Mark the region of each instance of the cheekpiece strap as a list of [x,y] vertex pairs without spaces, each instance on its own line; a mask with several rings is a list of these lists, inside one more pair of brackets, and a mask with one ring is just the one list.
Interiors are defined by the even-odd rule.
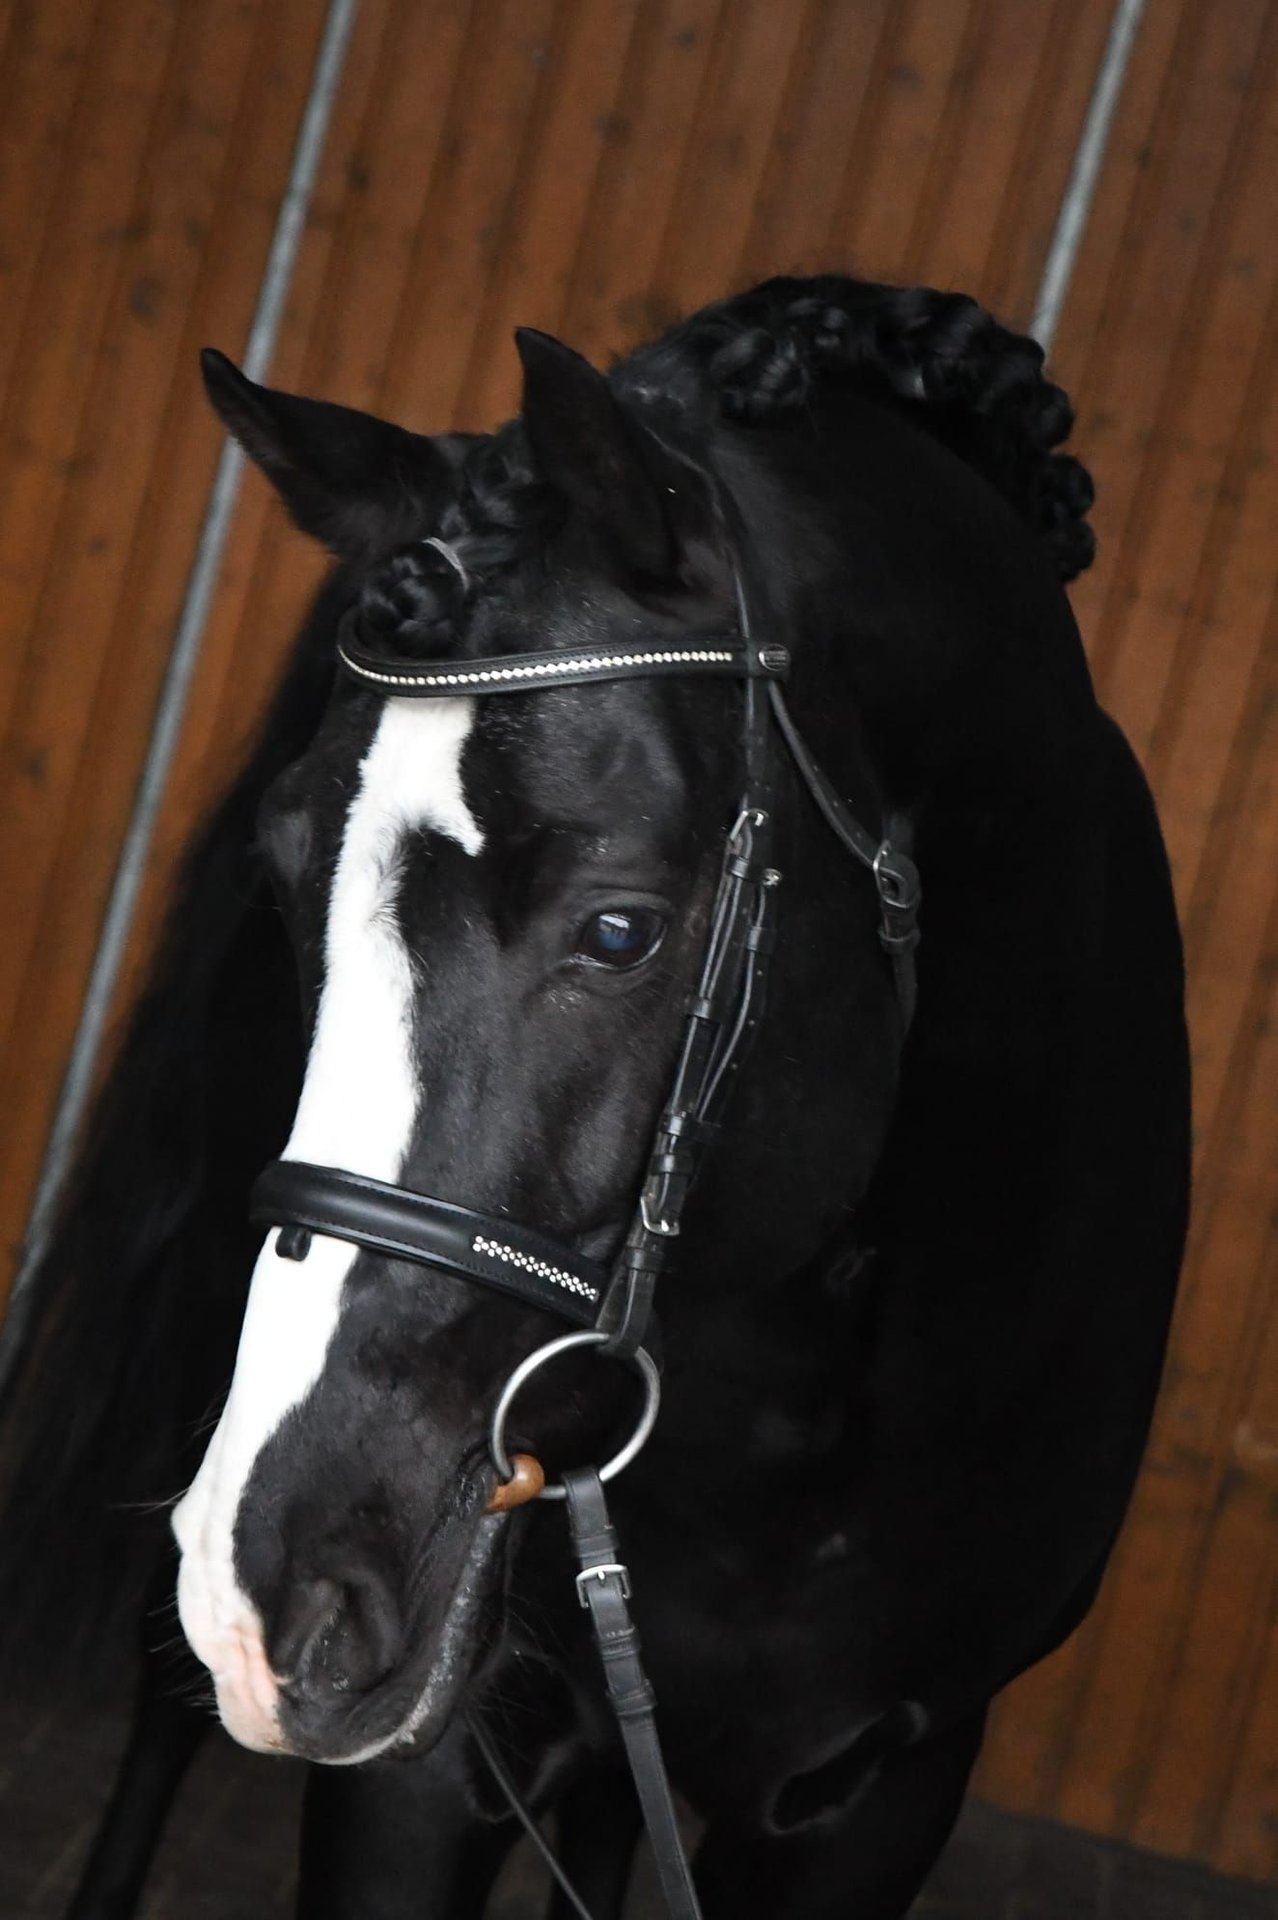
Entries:
[[581,1326],[594,1327],[607,1289],[607,1270],[527,1227],[342,1170],[297,1161],[277,1160],[268,1166],[253,1187],[250,1216],[257,1223],[282,1228],[276,1249],[285,1258],[305,1259],[311,1233],[345,1240],[369,1250],[482,1282]]
[[623,1356],[633,1353],[645,1337],[656,1285],[682,1227],[684,1207],[706,1149],[715,1137],[725,1094],[747,1055],[761,1016],[768,959],[773,946],[776,893],[782,876],[771,864],[773,798],[767,749],[767,711],[762,688],[752,682],[746,687],[747,794],[726,845],[701,972],[687,1005],[683,1039],[671,1092],[661,1117],[646,1169],[638,1208],[598,1323],[609,1336],[607,1350]]

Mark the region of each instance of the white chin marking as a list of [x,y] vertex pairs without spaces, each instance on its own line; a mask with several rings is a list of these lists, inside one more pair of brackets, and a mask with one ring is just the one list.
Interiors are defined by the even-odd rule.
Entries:
[[[305,1080],[285,1157],[329,1165],[393,1183],[399,1175],[422,1097],[412,1052],[413,967],[391,910],[404,834],[425,828],[444,834],[475,856],[484,840],[463,793],[459,762],[474,719],[473,701],[390,699],[385,705],[349,811],[330,896],[325,945],[325,975]],[[182,1556],[178,1605],[186,1638],[216,1676],[229,1730],[247,1744],[272,1745],[273,1685],[262,1649],[261,1622],[234,1575],[233,1529],[243,1489],[262,1446],[318,1379],[339,1317],[341,1288],[358,1250],[345,1242],[315,1236],[304,1263],[278,1257],[272,1231],[254,1270],[230,1395],[197,1477],[172,1517]]]

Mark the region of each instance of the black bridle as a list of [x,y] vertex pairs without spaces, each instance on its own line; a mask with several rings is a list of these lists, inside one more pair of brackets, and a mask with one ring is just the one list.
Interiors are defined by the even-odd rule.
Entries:
[[[893,967],[903,1027],[908,1030],[914,1011],[919,880],[908,854],[860,826],[806,748],[785,703],[781,684],[791,664],[787,648],[754,642],[738,575],[739,636],[722,644],[558,650],[423,666],[369,655],[356,639],[357,613],[347,615],[339,632],[338,657],[348,675],[395,698],[454,698],[653,677],[715,676],[743,681],[744,792],[726,841],[700,976],[690,999],[674,1080],[659,1120],[630,1231],[611,1271],[558,1241],[505,1219],[338,1169],[279,1159],[264,1171],[251,1196],[253,1220],[278,1227],[277,1254],[304,1261],[314,1232],[487,1285],[572,1322],[580,1331],[547,1344],[520,1364],[493,1412],[489,1448],[502,1481],[514,1473],[504,1442],[504,1414],[522,1381],[545,1360],[585,1342],[639,1366],[648,1390],[644,1415],[631,1441],[606,1467],[573,1469],[544,1494],[565,1498],[578,1561],[577,1596],[590,1615],[610,1699],[630,1764],[667,1909],[674,1920],[700,1920],[700,1911],[676,1817],[628,1602],[630,1587],[601,1484],[635,1455],[651,1428],[658,1404],[658,1371],[643,1347],[654,1295],[703,1153],[715,1136],[723,1100],[760,1020],[780,874],[773,864],[776,731],[823,817],[852,856],[873,875],[880,906],[879,937]],[[551,1853],[477,1715],[469,1714],[472,1737],[578,1916],[589,1914]],[[462,563],[442,542],[431,540],[464,578]]]
[[631,1228],[612,1271],[568,1246],[518,1223],[346,1171],[292,1160],[273,1161],[254,1185],[252,1219],[281,1228],[275,1250],[287,1259],[304,1260],[313,1232],[475,1281],[607,1336],[607,1350],[624,1358],[640,1347],[651,1315],[654,1289],[681,1228],[684,1206],[703,1154],[715,1136],[727,1087],[739,1069],[760,1018],[780,874],[772,862],[775,775],[774,726],[822,815],[847,850],[874,878],[880,905],[879,940],[892,961],[903,1026],[913,1019],[920,891],[917,872],[906,852],[861,827],[807,749],[790,716],[781,685],[791,666],[788,648],[753,641],[742,595],[740,636],[720,644],[574,648],[420,666],[367,653],[355,638],[356,614],[347,614],[338,638],[338,658],[346,674],[393,697],[431,699],[524,693],[544,688],[659,677],[717,677],[743,681],[744,792],[726,843],[700,976],[691,996],[674,1080],[657,1126]]

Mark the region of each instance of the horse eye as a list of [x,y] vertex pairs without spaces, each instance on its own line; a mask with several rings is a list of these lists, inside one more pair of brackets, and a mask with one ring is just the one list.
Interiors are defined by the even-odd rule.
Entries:
[[666,932],[666,922],[658,912],[646,908],[618,908],[600,912],[585,923],[578,936],[576,957],[594,965],[617,969],[634,967],[654,953]]

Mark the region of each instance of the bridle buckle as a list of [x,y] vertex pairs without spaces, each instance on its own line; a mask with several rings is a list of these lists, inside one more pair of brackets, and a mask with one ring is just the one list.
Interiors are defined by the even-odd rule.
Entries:
[[[885,839],[874,856],[872,868],[880,904],[880,944],[898,963],[911,953],[919,938],[917,916],[921,898],[921,886],[917,867],[907,855],[895,849]],[[909,1008],[912,1012],[912,989]]]
[[628,1568],[620,1562],[611,1562],[585,1568],[575,1576],[579,1605],[586,1610],[589,1605],[586,1583],[596,1581],[601,1584],[613,1575],[619,1577],[621,1597],[628,1600],[631,1596],[631,1586]]
[[678,1236],[680,1232],[680,1225],[677,1219],[672,1221],[663,1216],[655,1216],[649,1202],[648,1192],[646,1187],[640,1194],[640,1213],[643,1225],[646,1231],[659,1237],[670,1238]]
[[921,895],[920,877],[913,861],[884,841],[875,854],[872,867],[880,899],[885,906],[902,913],[912,913],[918,906]]

